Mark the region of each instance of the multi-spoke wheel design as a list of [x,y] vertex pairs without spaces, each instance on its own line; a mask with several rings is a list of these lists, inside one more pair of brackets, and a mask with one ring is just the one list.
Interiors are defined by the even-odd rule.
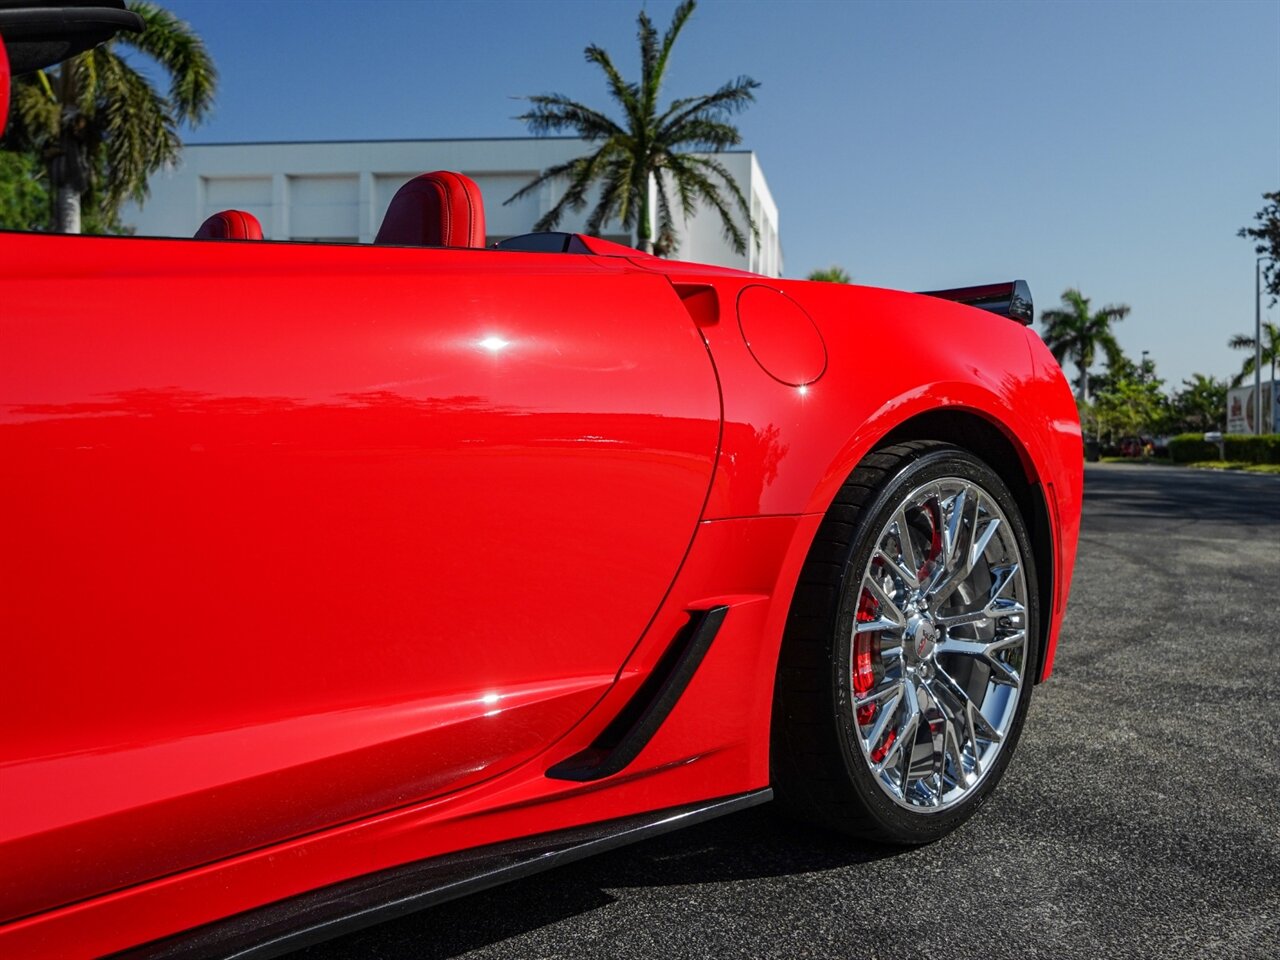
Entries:
[[908,807],[937,808],[955,804],[977,788],[997,756],[1012,725],[1022,686],[1027,649],[1026,582],[1021,552],[1008,519],[991,494],[980,485],[960,477],[944,477],[918,486],[905,496],[875,538],[872,555],[862,571],[849,662],[854,711],[853,735],[878,784],[892,800]]
[[921,441],[887,447],[868,457],[848,480],[821,526],[795,594],[776,683],[772,764],[776,790],[785,804],[801,814],[850,833],[903,843],[922,843],[948,832],[974,812],[996,783],[1017,742],[1034,680],[1038,594],[1030,543],[1019,507],[1000,477],[972,454],[947,444]]

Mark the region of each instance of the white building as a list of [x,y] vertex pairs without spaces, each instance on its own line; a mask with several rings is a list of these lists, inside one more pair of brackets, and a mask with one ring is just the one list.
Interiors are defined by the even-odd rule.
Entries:
[[[549,137],[454,140],[346,141],[187,145],[180,167],[152,176],[150,198],[143,207],[127,206],[122,218],[143,236],[191,236],[207,216],[226,209],[243,209],[257,216],[266,238],[371,243],[390,201],[399,186],[419,173],[442,169],[462,172],[476,181],[483,195],[489,243],[531,231],[535,222],[556,203],[566,183],[550,182],[513,204],[504,202],[546,168],[589,152],[593,146],[582,139]],[[716,154],[749,199],[760,242],[750,244],[746,256],[737,254],[723,236],[718,215],[705,205],[679,229],[679,259],[742,268],[778,277],[782,269],[777,210],[754,152],[736,151]],[[582,231],[591,205],[580,213],[568,212],[558,229]],[[609,239],[631,244],[635,241],[616,225],[603,233]]]

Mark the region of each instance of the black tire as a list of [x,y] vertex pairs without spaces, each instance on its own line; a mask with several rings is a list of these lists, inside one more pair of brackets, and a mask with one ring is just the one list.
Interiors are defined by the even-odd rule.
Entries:
[[[804,820],[860,838],[902,845],[929,843],[955,829],[985,802],[1011,759],[1024,722],[1037,669],[1039,602],[1031,543],[1017,503],[1002,480],[981,460],[957,446],[931,441],[916,441],[887,446],[867,456],[844,484],[824,518],[801,573],[786,625],[775,686],[770,763],[775,792],[784,808]],[[936,573],[962,583],[944,598],[945,586],[937,591],[938,609],[930,611],[926,585]],[[898,731],[897,716],[903,717],[897,754],[888,731],[872,745],[875,709],[885,710],[884,724]],[[997,726],[965,709],[958,689],[999,716]],[[888,615],[905,625],[855,638],[855,622],[870,631]],[[948,572],[945,543],[956,546],[949,557],[968,557],[969,580],[961,581],[962,560]],[[899,690],[897,698],[875,707],[866,702],[879,688]],[[887,562],[905,523],[911,550],[901,546],[897,566]],[[948,516],[944,494],[947,489],[968,491],[966,500],[953,496]],[[871,642],[880,673],[867,676]],[[961,502],[959,526],[941,533]],[[939,731],[950,724],[956,740],[939,742]],[[987,618],[959,626],[954,620],[988,612]],[[932,762],[933,775],[910,779]],[[881,581],[899,593],[874,592]],[[927,491],[937,489],[935,513]],[[1022,598],[1010,606],[1003,593]],[[931,556],[914,572],[921,553]],[[861,707],[853,706],[861,685]],[[871,596],[875,615],[865,611]]]

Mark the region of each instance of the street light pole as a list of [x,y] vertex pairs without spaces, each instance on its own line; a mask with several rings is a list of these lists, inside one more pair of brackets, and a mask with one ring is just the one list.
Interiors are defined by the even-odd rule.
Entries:
[[[1269,257],[1264,254],[1253,261],[1253,429],[1255,434],[1262,435],[1262,260],[1269,260],[1275,263],[1275,257]],[[1271,407],[1274,411],[1276,398],[1271,397]],[[1275,430],[1277,425],[1272,424],[1270,429]],[[1273,393],[1276,385],[1272,384],[1271,388]]]
[[1262,342],[1261,311],[1261,262],[1272,258],[1264,256],[1258,256],[1255,262],[1255,389],[1254,393],[1255,419],[1255,431],[1257,435],[1261,435],[1263,431],[1261,385]]

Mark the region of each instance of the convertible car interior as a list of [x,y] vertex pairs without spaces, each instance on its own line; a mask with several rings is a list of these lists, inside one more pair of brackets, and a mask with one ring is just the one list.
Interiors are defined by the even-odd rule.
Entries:
[[[486,244],[483,200],[479,186],[465,174],[449,171],[436,171],[419,175],[402,185],[392,199],[375,239],[375,244],[417,247],[445,247],[484,248]],[[642,256],[637,250],[600,238],[566,232],[549,231],[512,236],[492,245],[491,249],[536,253],[561,253]],[[227,210],[211,215],[194,235],[196,239],[219,240],[264,240],[261,224],[253,214],[239,210]]]

